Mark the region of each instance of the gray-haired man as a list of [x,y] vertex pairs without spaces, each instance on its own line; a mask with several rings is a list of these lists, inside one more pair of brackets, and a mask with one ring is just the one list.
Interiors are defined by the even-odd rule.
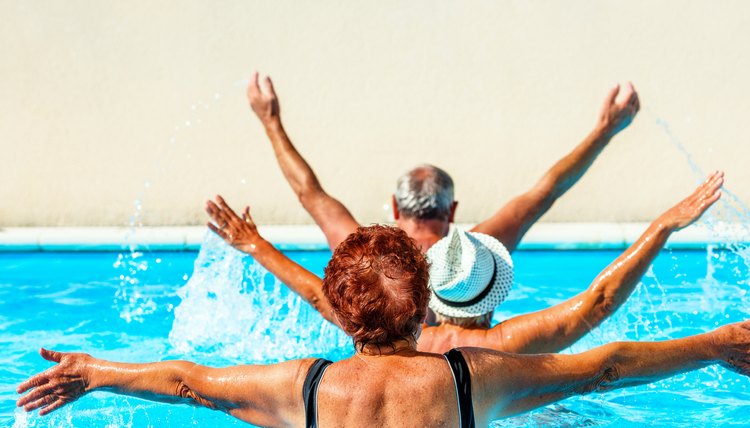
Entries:
[[[627,83],[623,95],[624,100],[618,102],[619,85],[611,89],[606,98],[594,130],[571,152],[556,163],[531,189],[508,202],[490,218],[476,225],[471,231],[486,234],[498,239],[511,253],[528,229],[552,206],[554,202],[576,183],[614,136],[630,124],[639,109],[639,99],[632,85]],[[303,205],[323,231],[332,250],[360,225],[342,203],[325,192],[311,168],[295,148],[282,126],[279,102],[269,77],[264,78],[261,85],[257,71],[251,79],[247,92],[250,106],[264,126],[283,174]],[[450,224],[454,218],[457,203],[453,199],[453,184],[449,175],[435,166],[423,165],[413,169],[399,179],[394,201],[394,213],[397,226],[406,231],[425,251],[448,234]]]
[[[619,85],[611,89],[606,98],[594,130],[571,152],[553,165],[530,190],[514,198],[488,219],[478,224],[467,232],[451,230],[457,206],[454,196],[452,179],[444,170],[431,165],[420,165],[400,177],[393,198],[393,209],[396,225],[414,239],[432,262],[431,285],[433,291],[456,286],[461,288],[468,285],[455,278],[472,278],[473,289],[456,295],[456,301],[446,300],[445,304],[472,309],[485,297],[482,292],[490,289],[497,280],[497,262],[492,266],[492,257],[477,257],[482,254],[508,254],[513,252],[528,229],[552,206],[554,202],[576,183],[614,136],[629,125],[639,110],[639,99],[632,85],[627,83],[623,96],[624,100],[618,101]],[[253,76],[247,90],[250,106],[264,126],[283,174],[303,205],[323,231],[332,250],[360,225],[342,203],[325,192],[311,168],[295,148],[282,126],[279,102],[269,77],[264,78],[261,85],[257,71]],[[463,310],[459,315],[440,320],[467,327],[466,322],[489,328],[491,311],[462,320]],[[437,270],[454,261],[463,269],[471,269],[458,277],[447,277]],[[505,296],[512,280],[512,263],[508,257],[509,274],[503,278],[503,283],[509,283],[504,292],[492,296],[498,304]],[[478,276],[468,274],[485,272]],[[436,259],[447,262],[437,264]],[[487,262],[489,266],[476,266]],[[310,299],[317,299],[312,292]]]

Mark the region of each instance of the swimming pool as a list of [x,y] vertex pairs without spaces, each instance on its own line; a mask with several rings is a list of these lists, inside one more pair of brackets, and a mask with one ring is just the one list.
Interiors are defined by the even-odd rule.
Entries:
[[[36,354],[40,345],[62,351],[79,350],[110,359],[132,362],[181,358],[212,365],[269,362],[316,355],[337,359],[352,353],[350,341],[250,260],[208,235],[200,252],[152,252],[117,258],[117,253],[71,253],[37,252],[0,254],[0,427],[99,426],[247,426],[218,412],[184,406],[171,406],[98,392],[44,418],[15,410],[15,386],[27,376],[50,366]],[[664,251],[621,311],[569,350],[575,352],[615,340],[659,340],[703,332],[720,325],[749,318],[748,267],[740,253],[710,249],[699,251]],[[617,426],[667,425],[674,426],[747,426],[750,409],[749,380],[716,366],[653,384],[604,394],[573,398],[529,414],[498,422],[498,426],[573,426],[590,425]],[[616,251],[522,251],[515,254],[516,286],[496,315],[496,320],[546,307],[580,292],[620,252]],[[330,254],[326,251],[292,252],[287,253],[319,275]]]

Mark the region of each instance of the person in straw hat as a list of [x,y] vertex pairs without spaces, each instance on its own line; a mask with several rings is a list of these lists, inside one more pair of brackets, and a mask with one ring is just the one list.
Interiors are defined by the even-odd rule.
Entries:
[[644,384],[717,363],[744,375],[750,375],[750,321],[726,325],[707,333],[661,342],[617,342],[574,355],[549,354],[522,355],[477,348],[453,349],[443,355],[419,351],[417,345],[429,298],[428,267],[424,255],[404,231],[390,226],[375,226],[359,228],[336,249],[325,271],[323,289],[342,328],[354,341],[355,355],[337,362],[309,358],[268,365],[241,365],[215,369],[186,361],[168,361],[136,364],[107,361],[86,354],[39,350],[42,357],[55,365],[21,383],[16,391],[22,395],[15,404],[27,411],[39,410],[40,415],[48,414],[93,391],[104,391],[174,404],[190,404],[218,410],[257,426],[428,427],[485,427],[492,421],[536,408],[573,396]]
[[[418,342],[418,350],[440,353],[459,346],[474,346],[508,352],[525,353],[557,352],[571,345],[613,313],[625,302],[671,234],[693,223],[719,199],[724,173],[717,171],[709,176],[692,194],[659,216],[633,244],[597,276],[585,291],[561,303],[543,310],[510,318],[493,327],[491,323],[495,308],[507,297],[513,283],[513,264],[509,252],[497,239],[479,232],[466,232],[452,226],[447,235],[430,247],[426,254],[430,264],[430,296],[429,307],[436,316],[433,325],[425,325]],[[247,253],[317,309],[328,320],[341,327],[323,290],[321,279],[289,259],[259,235],[247,206],[240,218],[219,195],[215,202],[208,200],[206,210],[215,223],[208,223],[208,227],[236,249]]]

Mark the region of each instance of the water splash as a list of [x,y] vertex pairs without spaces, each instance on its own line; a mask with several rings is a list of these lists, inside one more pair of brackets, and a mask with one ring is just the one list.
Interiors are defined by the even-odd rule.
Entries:
[[[128,230],[125,236],[127,251],[119,254],[113,265],[114,268],[120,271],[120,284],[115,295],[114,304],[122,319],[128,322],[144,322],[147,316],[153,314],[158,310],[154,299],[148,295],[141,283],[141,277],[149,268],[148,263],[142,259],[143,253],[138,250],[147,251],[149,247],[137,242],[137,230],[143,227],[143,201],[155,182],[147,176],[139,195],[134,201],[134,210],[128,221]],[[217,92],[212,95],[209,100],[202,100],[191,104],[188,114],[184,119],[177,121],[169,138],[168,150],[158,159],[154,163],[150,175],[153,176],[161,170],[162,160],[176,158],[172,152],[176,150],[182,150],[189,141],[184,134],[184,130],[200,126],[203,122],[202,115],[221,102],[221,93]],[[237,87],[239,81],[235,81],[233,86]],[[192,156],[187,152],[186,157]]]
[[195,265],[194,273],[185,286],[177,292],[182,301],[174,310],[174,322],[169,337],[170,344],[178,354],[198,355],[214,361],[217,357],[231,361],[262,362],[266,363],[311,356],[323,356],[334,359],[339,359],[352,354],[351,340],[336,327],[326,321],[309,305],[293,293],[250,257],[229,247],[213,233],[207,232]]
[[[702,221],[710,232],[714,241],[720,243],[720,246],[739,256],[746,269],[750,264],[750,208],[734,193],[725,185],[722,189],[722,197],[703,217]],[[681,141],[672,131],[668,123],[660,118],[655,122],[664,132],[670,141],[685,158],[695,177],[698,182],[704,179],[707,175]],[[740,280],[747,284],[747,277]],[[707,280],[711,280],[710,271]],[[713,266],[709,262],[709,269]]]

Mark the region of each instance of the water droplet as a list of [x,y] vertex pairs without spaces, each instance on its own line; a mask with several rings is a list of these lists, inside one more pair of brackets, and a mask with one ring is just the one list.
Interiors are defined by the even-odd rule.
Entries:
[[246,183],[246,178],[245,180],[244,178],[240,180],[240,183],[243,185],[247,184]]
[[219,93],[215,93],[214,96],[214,100],[218,100],[220,98],[220,94]]
[[185,126],[187,127],[191,126],[191,122],[189,121],[185,121]]

